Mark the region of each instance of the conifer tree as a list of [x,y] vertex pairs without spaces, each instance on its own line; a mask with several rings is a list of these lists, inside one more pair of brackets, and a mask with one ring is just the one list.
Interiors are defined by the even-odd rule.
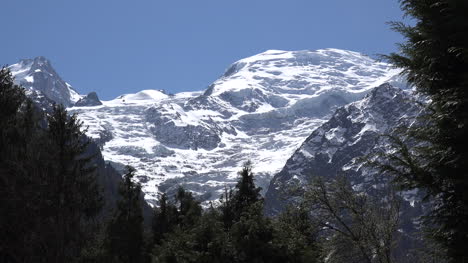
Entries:
[[198,221],[202,214],[202,208],[199,201],[195,200],[191,192],[186,191],[186,190],[180,186],[175,197],[179,205],[178,218],[178,222],[182,228],[194,226]]
[[[49,262],[65,262],[77,257],[89,236],[89,227],[93,225],[92,219],[96,217],[102,206],[102,198],[96,180],[95,168],[90,163],[92,156],[86,156],[88,142],[82,129],[82,123],[78,120],[76,115],[69,116],[63,105],[54,107],[48,118],[48,127],[45,133],[45,146],[46,151],[40,176],[42,188],[40,192],[42,193],[40,205],[41,215],[45,219],[41,227],[43,236],[48,243],[46,253]],[[39,163],[36,169],[40,168]]]
[[263,215],[263,206],[262,202],[257,202],[252,204],[242,211],[242,213],[238,221],[234,223],[229,232],[238,262],[277,262],[279,252],[273,244],[273,234],[274,230],[271,220]]
[[468,262],[468,251],[464,248],[468,241],[468,163],[468,80],[468,17],[465,12],[468,8],[468,0],[401,0],[401,6],[406,15],[414,19],[414,25],[406,25],[400,22],[392,23],[393,28],[406,38],[406,42],[400,45],[400,52],[386,57],[398,67],[403,68],[409,82],[414,85],[419,93],[430,99],[425,113],[420,119],[420,123],[406,129],[404,134],[407,138],[400,136],[393,137],[395,152],[388,156],[388,162],[381,167],[386,171],[396,174],[398,183],[405,189],[421,189],[425,191],[433,209],[425,216],[425,226],[430,229],[430,235],[446,252],[450,262]]
[[236,220],[239,219],[243,211],[247,210],[252,205],[255,203],[263,200],[260,194],[261,188],[256,186],[254,182],[254,176],[252,170],[252,164],[249,160],[243,164],[243,168],[239,172],[239,179],[235,187],[235,191],[232,197],[232,205],[234,217]]
[[221,214],[221,219],[226,230],[230,229],[230,228],[234,222],[235,217],[234,219],[233,197],[234,193],[231,187],[228,189],[226,186],[224,192],[221,196],[219,201],[220,201],[219,209]]
[[[260,194],[261,188],[256,187],[252,170],[252,163],[248,161],[243,164],[243,166],[239,174],[239,179],[232,193],[227,192],[226,197],[226,203],[222,208],[224,221],[232,215],[232,222],[228,222],[228,226],[227,230],[234,250],[237,262],[277,262],[278,258],[278,251],[273,244],[274,230],[271,220],[263,215],[263,200]],[[227,210],[231,207],[232,211]]]
[[144,245],[143,226],[143,220],[142,209],[140,204],[141,190],[141,186],[138,184],[132,181],[136,170],[130,166],[126,166],[127,171],[119,188],[120,199],[117,206],[114,216],[108,226],[107,231],[106,244],[105,244],[110,262],[134,263],[142,262],[143,258],[142,254]]
[[298,207],[289,206],[273,221],[274,233],[274,237],[273,242],[275,246],[280,252],[278,256],[282,262],[321,262],[320,259],[321,252],[318,240],[319,227],[311,220],[309,210],[302,205]]
[[159,208],[156,206],[152,224],[153,244],[160,245],[163,239],[165,234],[172,232],[174,228],[178,223],[178,211],[175,205],[171,203],[168,199],[166,193],[161,193],[158,199]]
[[[35,217],[37,210],[30,200],[37,200],[37,191],[34,186],[31,166],[27,162],[29,149],[28,145],[33,138],[30,136],[26,137],[24,132],[21,128],[22,125],[29,127],[35,127],[30,123],[26,124],[26,114],[22,114],[21,109],[27,100],[23,89],[13,83],[13,78],[7,67],[0,70],[0,216],[0,260],[8,262],[31,261],[36,258],[35,248],[37,243],[34,239],[35,231],[37,225]],[[26,134],[33,134],[33,131]]]
[[234,262],[234,251],[224,230],[222,222],[220,221],[216,211],[214,209],[207,212],[201,216],[196,225],[175,228],[173,232],[169,233],[161,244],[155,247],[154,252],[154,262],[197,262],[201,263],[220,262]]
[[[13,78],[6,68],[0,70],[0,123],[0,170],[1,220],[0,224],[1,234],[5,243],[0,245],[1,254],[6,254],[16,262],[62,262],[74,260],[79,256],[83,245],[88,237],[87,233],[92,220],[101,207],[101,200],[95,181],[93,169],[89,164],[89,158],[85,158],[87,143],[80,125],[75,116],[69,116],[63,107],[56,106],[46,122],[41,113],[25,95],[21,88],[13,84]],[[40,127],[39,122],[48,125]]]

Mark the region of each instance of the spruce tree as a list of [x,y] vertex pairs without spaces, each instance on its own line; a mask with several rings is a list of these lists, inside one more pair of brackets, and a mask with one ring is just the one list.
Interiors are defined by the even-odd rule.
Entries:
[[468,262],[468,251],[464,248],[468,242],[468,174],[468,90],[468,17],[466,13],[468,9],[468,0],[401,0],[401,6],[406,15],[415,20],[413,25],[406,25],[400,22],[392,23],[393,28],[406,38],[406,42],[400,45],[400,53],[387,56],[396,66],[402,68],[409,82],[415,86],[418,92],[429,99],[425,114],[420,119],[420,123],[406,129],[406,140],[401,140],[402,136],[393,138],[395,152],[387,158],[389,162],[382,166],[384,170],[397,174],[397,182],[405,189],[423,189],[433,206],[425,218],[425,224],[430,230],[430,235],[446,252],[450,262]]
[[[223,223],[227,226],[228,235],[230,238],[229,242],[232,246],[235,253],[235,260],[238,262],[274,262],[279,259],[276,247],[272,244],[274,236],[274,229],[271,220],[263,215],[263,200],[260,194],[261,188],[256,186],[254,180],[254,175],[252,171],[252,162],[246,161],[239,173],[239,178],[233,192],[227,191],[225,197],[226,202],[221,207]],[[231,222],[226,221],[231,218]]]
[[278,256],[282,262],[321,262],[320,258],[321,250],[318,240],[319,226],[310,219],[310,211],[302,205],[298,207],[289,206],[273,221],[274,233],[273,245],[281,252]]
[[138,184],[132,181],[135,173],[135,169],[129,166],[126,166],[127,171],[119,188],[120,199],[118,202],[117,209],[111,221],[108,226],[107,231],[106,244],[105,244],[110,262],[120,262],[125,263],[136,262],[134,263],[142,262],[143,258],[142,254],[144,245],[143,226],[143,219],[142,210],[140,202],[141,194],[141,186]]
[[34,183],[31,166],[28,160],[29,145],[33,137],[25,135],[34,133],[31,132],[25,133],[21,126],[34,127],[31,123],[24,123],[27,119],[21,110],[27,100],[23,89],[13,83],[13,78],[7,67],[0,70],[0,216],[0,260],[7,262],[32,261],[37,258],[35,255],[36,241],[33,237],[37,226],[35,216],[38,210],[32,200],[37,200],[37,190]]
[[274,235],[274,229],[271,220],[263,215],[263,206],[262,202],[256,202],[247,207],[243,210],[239,220],[234,223],[229,231],[229,235],[236,253],[236,258],[238,262],[279,262],[279,252],[273,243]]
[[158,201],[159,207],[157,207],[156,206],[152,224],[153,243],[156,244],[160,244],[164,234],[168,232],[169,232],[168,212],[167,209],[168,203],[167,199],[167,195],[164,193],[159,195]]
[[234,222],[235,218],[233,204],[234,206],[233,200],[234,192],[232,188],[229,188],[225,187],[225,189],[224,194],[222,194],[219,201],[220,203],[219,208],[221,215],[221,219],[226,230],[230,229],[230,228]]
[[0,226],[2,239],[0,253],[13,262],[63,262],[75,260],[80,254],[83,245],[87,239],[92,220],[99,210],[101,205],[99,192],[95,182],[93,170],[85,156],[87,144],[80,124],[74,116],[69,116],[63,107],[57,106],[46,121],[41,113],[25,95],[24,90],[13,84],[13,79],[7,69],[1,69],[0,74],[0,184],[1,215]]
[[187,191],[180,186],[175,197],[177,202],[179,205],[178,218],[178,222],[182,228],[187,227],[191,227],[198,223],[198,221],[202,214],[202,208],[199,201],[198,201],[193,197],[192,193]]
[[56,106],[48,117],[48,127],[45,133],[45,145],[46,153],[41,175],[42,194],[41,213],[44,218],[43,233],[48,241],[48,248],[46,252],[49,262],[64,262],[76,258],[89,237],[90,228],[93,224],[93,220],[98,214],[102,206],[102,197],[96,181],[95,167],[90,164],[92,156],[87,156],[86,152],[89,142],[81,128],[82,124],[75,115],[69,115],[62,105]]
[[232,197],[232,204],[233,212],[235,220],[240,219],[242,212],[243,212],[249,209],[249,207],[255,203],[263,200],[260,194],[261,188],[256,186],[254,182],[254,176],[252,170],[252,162],[248,161],[244,163],[242,168],[239,172],[239,179],[235,187],[235,191]]
[[178,211],[176,206],[169,201],[166,194],[164,193],[159,195],[158,201],[159,207],[156,206],[152,224],[153,244],[160,245],[164,238],[165,234],[172,232],[179,221],[178,218]]

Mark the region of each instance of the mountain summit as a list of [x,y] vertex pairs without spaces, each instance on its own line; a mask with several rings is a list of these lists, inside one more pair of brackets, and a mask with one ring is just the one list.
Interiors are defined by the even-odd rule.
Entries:
[[62,104],[65,106],[71,106],[82,97],[71,87],[71,85],[64,81],[62,79],[53,68],[49,60],[41,56],[33,59],[24,59],[17,63],[10,66],[9,67],[12,73],[15,78],[15,82],[25,88],[30,96],[37,98],[43,96],[53,101],[53,102]]
[[[158,191],[173,191],[181,184],[204,200],[217,200],[226,185],[236,182],[237,172],[242,163],[249,159],[253,162],[257,183],[266,191],[271,178],[282,169],[287,160],[308,136],[315,129],[328,120],[336,108],[363,98],[373,88],[387,82],[399,87],[406,85],[398,75],[399,71],[387,64],[355,52],[335,49],[324,49],[315,51],[286,51],[272,50],[234,62],[220,78],[202,92],[184,92],[170,96],[159,90],[146,90],[133,94],[126,94],[109,101],[102,101],[102,105],[69,108],[69,112],[76,113],[88,128],[88,135],[96,140],[102,148],[103,156],[118,169],[128,164],[138,169],[136,179],[141,183],[147,199],[151,202],[155,199]],[[14,67],[17,81],[27,81],[31,70],[25,75],[15,69],[29,68],[26,63],[20,67]],[[39,89],[43,87],[34,80],[29,86]],[[68,106],[74,105],[70,95]]]

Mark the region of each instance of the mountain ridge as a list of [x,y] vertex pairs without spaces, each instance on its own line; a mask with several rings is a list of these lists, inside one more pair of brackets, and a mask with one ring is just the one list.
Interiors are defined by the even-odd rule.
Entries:
[[334,49],[312,51],[284,51],[272,50],[240,60],[232,64],[220,78],[212,83],[205,91],[186,92],[169,95],[157,90],[147,90],[119,96],[115,99],[103,102],[100,106],[69,107],[69,112],[77,114],[88,128],[88,135],[100,144],[105,159],[119,169],[125,164],[133,165],[137,170],[137,180],[142,183],[148,201],[155,203],[158,191],[174,191],[181,184],[205,202],[217,200],[224,188],[235,183],[238,170],[244,160],[251,159],[255,166],[258,183],[265,191],[273,175],[280,171],[287,159],[313,130],[326,121],[336,108],[360,99],[374,87],[387,81],[401,87],[407,86],[398,75],[399,71],[388,64],[376,61],[359,53]]

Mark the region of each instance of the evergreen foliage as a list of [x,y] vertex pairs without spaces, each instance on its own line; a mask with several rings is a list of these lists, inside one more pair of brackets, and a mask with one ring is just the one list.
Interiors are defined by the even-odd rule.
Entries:
[[273,221],[274,231],[274,237],[273,242],[280,253],[277,257],[279,262],[307,262],[312,263],[317,262],[321,262],[321,249],[318,243],[319,232],[319,228],[310,216],[310,211],[303,206],[296,207],[290,206],[285,209],[286,210]]
[[41,198],[45,199],[40,214],[48,219],[41,226],[41,230],[46,230],[48,234],[46,238],[48,246],[47,256],[54,262],[64,262],[79,255],[91,228],[90,220],[97,216],[102,206],[102,199],[96,181],[95,167],[89,164],[92,157],[84,157],[88,143],[81,128],[81,123],[77,119],[76,115],[69,116],[66,110],[61,106],[54,106],[53,112],[48,117],[48,126],[43,140],[46,157],[43,163],[45,169],[40,178],[40,182],[44,188]]
[[273,237],[273,227],[270,219],[263,215],[263,205],[260,201],[247,207],[241,215],[238,221],[234,223],[229,233],[230,233],[237,258],[237,262],[275,262],[277,251],[275,247],[272,243]]
[[254,180],[254,176],[252,172],[252,164],[249,160],[243,164],[242,169],[238,172],[239,178],[234,190],[230,189],[229,190],[225,189],[225,193],[221,197],[221,205],[222,215],[225,227],[229,229],[233,224],[234,222],[239,221],[243,212],[249,209],[251,205],[263,200],[260,194],[261,188],[255,186]]
[[406,42],[400,45],[400,52],[386,57],[398,67],[403,68],[409,82],[415,86],[418,92],[430,100],[419,124],[407,128],[404,133],[405,137],[399,135],[392,137],[395,153],[388,156],[388,162],[382,166],[383,170],[391,172],[397,176],[397,182],[405,189],[423,189],[427,194],[427,200],[431,202],[432,208],[424,219],[425,225],[429,230],[429,237],[433,238],[445,251],[450,262],[468,262],[468,251],[464,248],[468,242],[468,164],[468,136],[468,17],[466,13],[468,9],[468,2],[464,0],[402,0],[401,5],[404,12],[416,22],[411,26],[398,22],[392,22],[392,27],[406,38]]
[[155,208],[155,213],[153,219],[152,225],[153,243],[159,245],[160,245],[165,233],[172,231],[173,225],[172,227],[173,222],[176,217],[177,213],[176,207],[168,203],[167,195],[164,193],[159,196],[158,201],[159,207]]
[[127,171],[121,184],[119,189],[119,193],[121,198],[118,202],[116,211],[107,228],[107,235],[105,243],[106,252],[110,262],[118,262],[127,263],[134,262],[138,263],[143,261],[144,238],[143,231],[143,220],[142,209],[140,204],[141,190],[141,186],[132,181],[135,173],[135,169],[129,166],[126,166]]
[[21,113],[20,109],[27,101],[23,89],[14,85],[12,76],[7,68],[0,69],[0,216],[0,255],[0,259],[10,262],[33,260],[35,257],[36,242],[35,238],[30,231],[37,227],[37,222],[34,217],[38,212],[36,207],[32,206],[30,198],[38,198],[34,188],[38,185],[32,183],[35,182],[32,168],[32,163],[26,163],[27,157],[31,152],[30,148],[31,136],[26,136],[20,128],[21,124],[30,127],[35,126],[31,123],[26,123],[27,117]]
[[23,90],[15,85],[8,69],[4,68],[0,71],[0,146],[0,190],[1,210],[0,229],[1,233],[0,256],[7,262],[71,262],[78,259],[89,235],[91,229],[95,229],[94,219],[102,205],[101,197],[95,182],[95,174],[88,158],[85,157],[87,144],[81,126],[75,116],[69,116],[63,107],[57,105],[46,120],[41,113],[25,95]]
[[178,210],[178,219],[177,221],[182,228],[191,227],[198,223],[198,221],[202,214],[202,208],[199,201],[194,198],[191,192],[187,192],[180,186],[175,197],[178,204],[179,205]]
[[[153,252],[153,262],[319,262],[320,257],[316,242],[316,228],[310,222],[306,211],[292,208],[277,220],[272,220],[263,214],[263,201],[259,193],[261,189],[255,186],[251,162],[246,162],[239,173],[239,179],[234,189],[226,189],[220,200],[220,205],[216,208],[212,207],[203,212],[199,203],[193,198],[192,194],[180,188],[175,196],[176,206],[170,203],[166,195],[162,194],[159,199],[160,208],[156,208],[153,230],[155,246]],[[177,216],[169,216],[169,214],[177,214]]]

